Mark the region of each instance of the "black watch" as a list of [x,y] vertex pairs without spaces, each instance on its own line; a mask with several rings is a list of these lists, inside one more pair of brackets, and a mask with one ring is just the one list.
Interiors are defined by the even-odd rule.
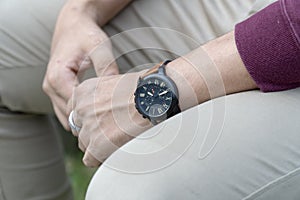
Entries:
[[159,64],[152,68],[139,78],[136,91],[134,92],[135,98],[135,104],[136,108],[140,114],[142,114],[144,118],[148,118],[153,124],[157,124],[181,112],[179,105],[178,98],[178,91],[176,85],[171,78],[167,76],[165,70],[165,66],[172,61],[168,60]]

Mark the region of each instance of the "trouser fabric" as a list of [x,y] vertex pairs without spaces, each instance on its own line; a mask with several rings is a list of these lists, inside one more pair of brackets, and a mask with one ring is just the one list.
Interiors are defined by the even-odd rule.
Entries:
[[43,1],[35,0],[26,0],[22,1],[14,0],[3,0],[0,4],[0,200],[73,200],[70,182],[67,176],[64,163],[63,151],[57,130],[57,126],[53,121],[53,117],[47,114],[52,113],[51,103],[48,98],[42,91],[42,82],[49,57],[49,53],[52,35],[57,15],[64,2],[60,0]]

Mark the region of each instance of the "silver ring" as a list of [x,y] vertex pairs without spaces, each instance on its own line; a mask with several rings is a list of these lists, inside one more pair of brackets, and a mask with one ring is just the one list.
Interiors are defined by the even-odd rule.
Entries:
[[68,119],[69,125],[71,129],[77,132],[80,132],[81,127],[77,127],[79,126],[75,125],[74,121],[73,116],[74,111],[72,110],[70,114]]

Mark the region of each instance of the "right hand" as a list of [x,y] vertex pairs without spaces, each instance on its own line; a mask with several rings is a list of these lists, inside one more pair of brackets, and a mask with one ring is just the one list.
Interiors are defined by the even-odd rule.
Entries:
[[[74,87],[79,84],[78,75],[83,73],[89,67],[93,66],[98,76],[105,75],[114,75],[119,74],[118,67],[114,60],[111,50],[111,45],[106,34],[101,29],[96,22],[95,15],[93,14],[93,10],[87,10],[77,5],[72,4],[72,1],[68,1],[61,12],[57,22],[53,38],[51,52],[51,57],[48,65],[46,74],[44,79],[43,88],[50,98],[52,102],[54,110],[59,120],[66,130],[70,130],[67,119],[67,104],[72,95]],[[100,45],[102,47],[92,54],[91,53],[92,50]],[[106,45],[102,45],[103,42]]]

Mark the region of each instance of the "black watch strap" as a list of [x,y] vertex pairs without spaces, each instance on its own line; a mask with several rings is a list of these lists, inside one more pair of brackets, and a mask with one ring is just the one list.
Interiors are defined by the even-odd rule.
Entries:
[[170,112],[170,116],[173,116],[181,112],[181,110],[179,106],[179,104],[176,104],[173,109],[171,113]]

